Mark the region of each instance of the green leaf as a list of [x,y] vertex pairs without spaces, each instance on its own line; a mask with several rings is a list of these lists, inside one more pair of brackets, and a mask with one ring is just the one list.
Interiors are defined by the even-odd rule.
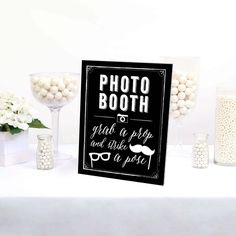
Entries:
[[12,126],[8,128],[10,128],[9,132],[13,135],[16,134],[17,134],[23,131],[22,129],[13,127]]
[[1,132],[8,132],[13,135],[19,133],[23,131],[22,129],[16,128],[12,126],[7,125],[9,124],[5,124],[1,126],[0,129]]
[[43,124],[42,123],[40,120],[36,119],[35,119],[30,123],[28,124],[30,128],[47,128],[48,130],[48,127],[47,127]]
[[1,126],[0,129],[2,132],[10,132],[10,126],[7,124],[5,124]]

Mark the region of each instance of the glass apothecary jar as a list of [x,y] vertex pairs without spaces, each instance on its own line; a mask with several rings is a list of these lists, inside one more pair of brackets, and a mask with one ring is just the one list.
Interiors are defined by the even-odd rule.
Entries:
[[216,103],[215,124],[215,157],[214,162],[219,165],[236,166],[236,85],[230,86],[221,86],[217,88],[216,97]]
[[192,154],[192,166],[195,168],[207,168],[209,163],[209,158],[208,139],[208,134],[202,133],[195,133],[194,136],[194,140]]
[[52,169],[54,166],[53,154],[52,135],[49,135],[45,134],[43,135],[39,135],[37,136],[38,140],[38,143],[36,157],[37,168],[41,170],[45,170]]

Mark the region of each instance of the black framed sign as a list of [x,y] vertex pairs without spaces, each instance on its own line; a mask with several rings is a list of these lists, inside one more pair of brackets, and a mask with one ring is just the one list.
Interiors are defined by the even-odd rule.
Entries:
[[168,120],[172,68],[171,64],[138,63],[124,62],[86,61],[82,61],[81,105],[79,159],[79,173],[141,182],[164,185],[164,176]]

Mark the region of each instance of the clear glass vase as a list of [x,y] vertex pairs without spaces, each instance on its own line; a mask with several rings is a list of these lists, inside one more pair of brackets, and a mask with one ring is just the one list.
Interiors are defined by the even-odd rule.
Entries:
[[208,134],[202,133],[195,133],[194,136],[194,140],[192,154],[192,166],[195,168],[207,168],[209,163],[209,157],[208,138]]
[[236,85],[231,85],[233,86],[228,85],[226,86],[224,85],[217,88],[216,99],[215,125],[215,150],[214,161],[216,164],[230,166],[236,166]]
[[44,170],[52,169],[54,166],[53,154],[52,135],[48,135],[47,134],[43,135],[39,135],[37,136],[38,140],[38,144],[37,148],[36,159],[37,169]]

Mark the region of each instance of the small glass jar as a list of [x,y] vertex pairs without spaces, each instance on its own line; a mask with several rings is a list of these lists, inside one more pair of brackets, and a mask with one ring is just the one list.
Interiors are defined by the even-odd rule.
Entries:
[[53,168],[54,166],[53,154],[52,135],[49,135],[45,134],[43,135],[39,135],[37,136],[38,140],[38,144],[36,158],[37,168],[41,170],[48,170]]
[[216,164],[230,166],[236,166],[236,85],[226,86],[225,85],[217,88],[216,99],[215,127],[215,154],[214,161]]
[[192,156],[192,166],[195,168],[207,168],[209,163],[209,158],[208,139],[208,134],[202,133],[195,133],[194,136],[194,140]]

